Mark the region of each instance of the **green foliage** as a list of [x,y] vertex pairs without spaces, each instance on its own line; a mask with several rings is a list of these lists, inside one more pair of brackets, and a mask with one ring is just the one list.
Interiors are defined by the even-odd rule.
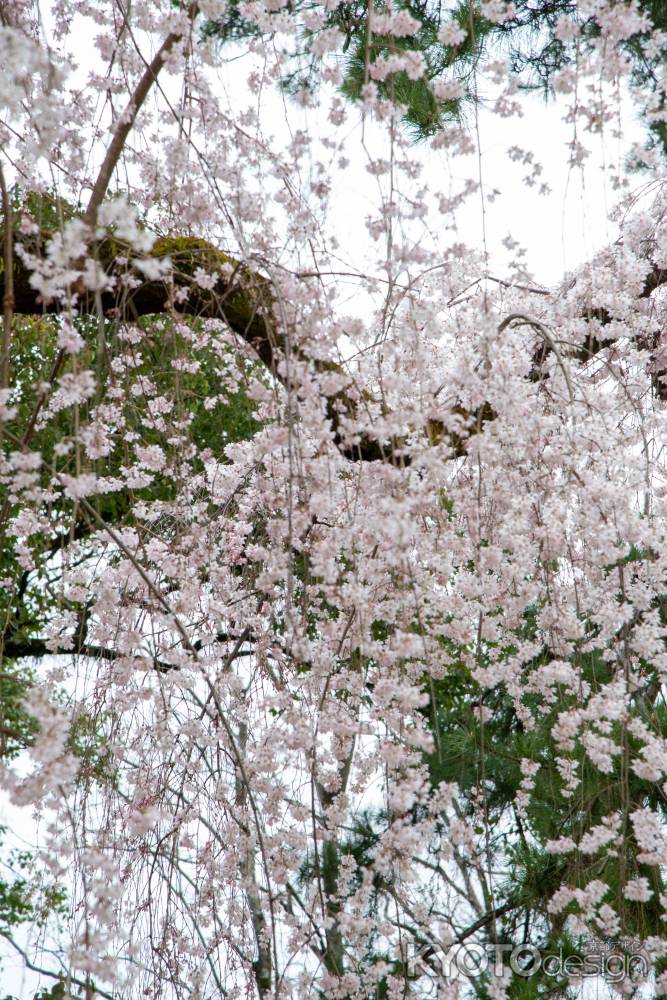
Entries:
[[[553,75],[565,66],[572,65],[576,58],[576,45],[572,43],[565,44],[556,37],[554,29],[559,17],[580,14],[580,5],[574,0],[559,0],[546,4],[536,4],[529,0],[515,0],[516,15],[492,29],[488,34],[489,42],[508,52],[513,71],[518,74],[524,87],[541,90],[545,95],[551,93]],[[658,90],[667,51],[647,49],[648,32],[639,32],[620,42],[620,47],[629,56],[632,83],[636,86],[654,91]],[[639,14],[645,14],[654,28],[664,32],[667,28],[667,4],[662,0],[638,0],[636,6]],[[647,120],[651,144],[667,153],[667,127],[664,121]],[[585,48],[600,36],[600,27],[594,16],[589,15],[582,24],[579,44]],[[465,5],[469,18],[474,10],[474,3]]]
[[[23,191],[19,185],[13,185],[9,192],[11,210],[16,218],[21,213],[27,213],[39,229],[40,233],[51,234],[59,230],[63,223],[74,217],[80,209],[67,202],[53,191],[48,191],[41,193]],[[34,246],[34,240],[25,235],[21,238],[24,245],[31,250]],[[4,255],[0,253],[0,274],[4,273]],[[16,268],[19,262],[17,257],[14,257],[14,267]],[[4,230],[0,227],[0,234]]]
[[49,989],[44,989],[35,994],[34,1000],[65,1000],[66,996],[65,989],[65,983],[62,981],[58,981],[54,986]]
[[[366,872],[373,870],[373,857],[382,831],[386,829],[389,818],[384,811],[368,809],[360,812],[355,816],[346,837],[335,843],[330,841],[323,844],[318,854],[308,856],[300,868],[297,884],[301,887],[312,886],[318,880],[327,901],[329,914],[335,915],[341,908],[341,904],[330,898],[341,891],[338,882],[342,858],[351,858],[355,862],[351,868],[346,865],[346,879],[350,896],[361,887]],[[397,958],[394,952],[381,949],[381,935],[374,931],[370,936],[359,970],[371,969],[381,962],[389,971],[380,978],[374,991],[368,996],[368,1000],[378,1000],[389,996],[389,980],[391,976],[408,981],[416,977],[406,963]],[[372,890],[368,903],[368,914],[379,923],[382,892],[387,886],[384,877],[374,871],[371,883]],[[319,1000],[328,1000],[327,995],[318,990]]]
[[[30,920],[32,927],[43,927],[52,914],[61,915],[66,911],[66,892],[60,887],[43,883],[39,877],[35,878],[34,871],[34,858],[31,852],[14,850],[9,852],[6,863],[2,866],[6,869],[7,875],[0,876],[0,935],[8,935],[14,927]],[[0,828],[0,842],[6,832],[6,828]]]
[[24,879],[18,878],[11,881],[0,880],[0,931],[6,933],[10,928],[30,919],[34,913],[30,899],[30,884]]
[[[621,721],[611,724],[608,736],[626,751],[614,757],[609,773],[602,773],[593,763],[578,738],[569,757],[575,761],[580,784],[571,795],[553,757],[552,729],[560,713],[577,707],[578,699],[567,687],[557,686],[551,703],[541,694],[525,695],[522,702],[537,721],[531,730],[525,726],[515,704],[504,689],[480,691],[462,657],[457,659],[455,647],[443,640],[443,650],[450,661],[444,680],[425,679],[424,689],[429,693],[429,704],[424,710],[434,731],[436,749],[425,757],[432,784],[457,781],[469,819],[476,815],[476,791],[483,786],[489,825],[507,874],[494,903],[508,910],[499,923],[500,940],[514,945],[528,943],[551,953],[582,954],[582,942],[568,937],[563,928],[567,916],[578,911],[574,902],[554,917],[546,906],[559,887],[583,888],[596,878],[609,887],[605,900],[623,915],[623,937],[641,939],[656,933],[661,924],[660,896],[665,890],[664,874],[657,867],[636,863],[630,831],[624,836],[625,850],[608,849],[585,855],[577,850],[557,855],[546,850],[546,842],[569,837],[577,844],[586,831],[603,823],[603,818],[618,814],[625,825],[630,811],[647,806],[667,817],[664,798],[654,782],[639,778],[628,764],[637,755],[642,743],[623,730]],[[574,654],[575,669],[594,694],[613,679],[613,667],[605,660],[602,649]],[[567,983],[541,974],[512,983],[511,1000],[530,1000],[543,996],[567,996]],[[667,738],[667,708],[645,691],[635,696],[635,710],[645,717],[659,737]],[[540,765],[535,784],[522,814],[514,806],[523,778],[521,761],[526,759]],[[623,887],[633,877],[646,877],[654,894],[647,903],[625,899]],[[531,608],[517,637],[534,640],[538,637],[536,608]],[[528,672],[551,661],[547,649],[523,669]],[[480,1000],[487,997],[487,984],[481,980],[477,985]],[[493,653],[502,660],[517,651],[511,648]],[[623,563],[635,562],[642,555],[631,551]],[[483,727],[480,721],[480,708],[486,713]]]
[[[68,991],[65,979],[59,979],[50,987],[44,987],[34,994],[32,1000],[78,1000],[86,995],[80,988],[72,984]],[[0,1000],[20,1000],[22,999],[9,995],[7,995]],[[93,983],[91,984],[92,996],[98,995]]]
[[[421,53],[426,66],[425,78],[413,82],[403,71],[378,84],[379,93],[405,107],[404,122],[418,140],[462,118],[466,102],[479,100],[474,77],[474,68],[483,57],[506,57],[524,89],[541,90],[545,96],[551,95],[554,75],[577,59],[577,44],[585,49],[599,37],[600,26],[592,14],[584,20],[578,42],[561,42],[555,31],[559,18],[580,13],[576,0],[555,0],[549,3],[536,3],[532,0],[514,0],[515,14],[499,24],[488,21],[481,13],[480,4],[466,1],[447,3],[437,0],[402,0],[393,6],[393,11],[404,10],[420,20],[421,26],[415,36],[404,38],[385,37],[375,34],[369,40],[367,3],[352,0],[327,13],[323,28],[336,28],[344,34],[344,76],[341,90],[351,100],[358,100],[368,79],[367,66],[381,56],[408,49]],[[647,32],[638,32],[620,43],[630,60],[632,84],[655,91],[659,88],[662,68],[667,53],[646,48]],[[320,62],[307,51],[313,32],[303,29],[297,38],[293,66],[281,83],[289,94],[318,88]],[[222,44],[241,42],[258,34],[257,26],[243,17],[240,0],[230,0],[223,20],[205,24],[204,36],[218,38]],[[428,84],[442,77],[458,79],[464,86],[464,98],[454,101],[437,101]],[[638,0],[637,7],[659,31],[667,29],[667,4],[662,0]],[[466,32],[465,40],[455,48],[441,44],[437,36],[442,23],[452,20]],[[667,152],[667,126],[664,121],[647,120],[651,143]],[[308,3],[296,0],[291,10],[308,10]],[[379,0],[374,0],[373,8],[379,12],[386,8]]]
[[[73,1000],[83,995],[77,990],[75,994],[72,990],[66,992],[66,986],[64,980],[59,980],[50,988],[45,987],[41,989],[33,996],[32,1000],[69,1000]],[[0,1000],[19,1000],[21,999],[11,995],[7,995]]]
[[[73,985],[67,990],[65,980],[60,979],[50,988],[45,987],[41,989],[34,995],[33,1000],[71,1000],[76,1000],[84,995],[80,989]],[[92,988],[92,995],[94,996],[96,991]]]
[[34,676],[31,671],[6,659],[0,666],[0,758],[12,758],[24,748],[34,735],[36,727],[33,719],[25,713],[22,706]]
[[99,784],[116,787],[117,779],[117,765],[113,754],[110,750],[107,736],[104,731],[105,720],[87,713],[82,713],[75,718],[71,725],[66,746],[80,761],[79,780],[95,782]]
[[[75,321],[85,345],[76,357],[61,358],[56,380],[88,368],[101,385],[119,379],[111,360],[121,349],[132,354],[132,368],[123,377],[133,384],[116,432],[109,441],[109,454],[102,459],[89,459],[77,441],[77,429],[94,420],[98,395],[77,406],[68,406],[36,425],[34,419],[40,407],[39,385],[50,380],[58,354],[59,321],[56,316],[15,317],[10,364],[14,417],[0,436],[0,450],[10,454],[31,426],[31,446],[61,473],[99,472],[122,483],[124,470],[135,460],[128,438],[163,447],[177,478],[154,472],[142,489],[121,488],[89,498],[101,519],[110,524],[132,524],[134,501],[169,501],[174,497],[179,473],[185,480],[203,469],[199,455],[208,453],[224,460],[224,448],[231,442],[251,438],[259,426],[245,388],[254,374],[252,363],[239,360],[233,348],[206,337],[200,321],[176,324],[168,318],[145,317],[137,322],[142,343],[129,347],[122,339],[123,331],[115,321],[98,322],[86,316]],[[0,634],[5,644],[3,683],[19,690],[21,678],[7,662],[13,652],[42,631],[56,604],[63,609],[63,600],[57,589],[59,552],[75,539],[85,539],[95,527],[80,506],[62,493],[54,496],[49,510],[52,529],[38,530],[24,540],[34,559],[36,569],[30,570],[17,554],[15,539],[7,530],[0,533]],[[196,266],[229,267],[232,260],[202,240],[163,238],[155,245],[155,255],[171,254],[180,273],[190,277]],[[73,208],[50,196],[28,195],[22,202],[15,193],[18,208],[43,226],[35,240],[42,245],[63,219],[77,214]],[[22,499],[7,493],[0,480],[0,507],[5,525],[19,511]],[[162,423],[151,419],[150,400],[156,395],[172,399],[172,410]],[[230,296],[230,307],[240,314],[251,309],[248,297],[239,289]],[[191,460],[183,462],[183,425],[197,447]],[[8,689],[5,712],[13,713],[19,697]],[[1,748],[7,740],[4,730],[0,730]],[[69,522],[71,528],[62,535],[62,525]],[[80,616],[82,610],[74,606],[70,609]],[[105,254],[113,250],[105,244]]]
[[[470,72],[475,49],[474,43],[468,40],[454,48],[442,45],[437,39],[437,32],[447,12],[441,6],[403,0],[394,6],[395,11],[404,10],[421,21],[421,28],[414,37],[397,38],[375,34],[369,40],[368,25],[368,3],[357,1],[340,4],[336,9],[327,12],[324,28],[337,28],[344,36],[343,49],[345,56],[342,92],[353,101],[361,98],[364,84],[368,82],[367,61],[373,62],[379,57],[407,50],[423,54],[426,67],[426,79],[413,80],[403,71],[377,84],[380,94],[405,107],[404,121],[417,139],[435,133],[445,123],[460,119],[462,104],[458,101],[437,101],[428,84],[452,67],[460,77]],[[314,33],[303,28],[298,38],[293,68],[282,81],[283,90],[292,95],[319,87],[320,62],[307,52]],[[239,9],[241,0],[231,0],[223,21],[208,23],[203,31],[206,36],[218,38],[221,43],[238,42],[257,34],[257,26],[245,20]],[[374,7],[379,13],[384,6],[376,0]],[[306,9],[308,4],[298,5]]]
[[[366,65],[368,60],[374,62],[381,56],[387,57],[402,50],[411,50],[423,53],[426,61],[426,77],[415,80],[411,79],[405,71],[397,72],[376,85],[381,96],[405,107],[404,122],[417,140],[438,132],[445,123],[457,121],[461,118],[461,104],[458,100],[438,101],[428,83],[441,75],[453,60],[453,53],[437,43],[437,26],[432,20],[426,20],[416,37],[399,39],[374,34],[369,40],[367,30],[355,36],[350,45],[342,91],[349,99],[357,100],[362,97],[363,87],[367,79]],[[459,56],[462,62],[464,56],[461,52]],[[412,13],[410,5],[405,6]]]
[[[356,815],[347,836],[336,845],[328,844],[328,849],[319,856],[309,855],[304,861],[299,871],[298,885],[305,886],[318,876],[322,878],[323,882],[331,886],[336,884],[341,860],[345,856],[353,857],[355,864],[351,893],[360,886],[363,872],[372,865],[373,850],[377,845],[383,824],[386,825],[387,816],[378,811],[366,810]],[[378,885],[376,875],[374,884]]]

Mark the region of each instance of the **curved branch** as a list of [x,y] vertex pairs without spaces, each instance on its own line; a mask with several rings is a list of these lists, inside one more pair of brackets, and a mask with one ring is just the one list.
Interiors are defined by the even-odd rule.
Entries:
[[5,931],[0,930],[0,937],[4,938],[20,955],[27,969],[41,975],[58,981],[62,983],[70,982],[86,990],[88,996],[89,991],[108,1000],[115,1000],[114,996],[105,990],[98,987],[90,980],[85,981],[69,974],[61,973],[56,973],[38,966],[31,962],[26,952],[16,943],[11,935]]

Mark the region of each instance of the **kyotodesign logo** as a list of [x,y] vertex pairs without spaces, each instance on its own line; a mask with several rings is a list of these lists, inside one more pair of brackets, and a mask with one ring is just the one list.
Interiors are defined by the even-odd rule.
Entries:
[[649,976],[651,969],[649,958],[641,943],[633,940],[606,941],[601,939],[583,942],[578,952],[542,949],[530,945],[461,943],[453,945],[439,953],[433,948],[426,947],[417,952],[410,963],[414,974],[439,975],[446,979],[463,977],[476,978],[484,976],[505,977],[509,970],[517,976],[528,978],[540,973],[550,978],[602,978],[611,984],[626,980],[641,981]]

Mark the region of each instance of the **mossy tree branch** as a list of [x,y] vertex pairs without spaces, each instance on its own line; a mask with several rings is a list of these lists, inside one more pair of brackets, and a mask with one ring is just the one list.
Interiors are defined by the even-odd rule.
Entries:
[[[127,257],[127,249],[111,238],[103,240],[96,246],[96,255],[109,277],[108,289],[94,295],[80,289],[76,307],[80,315],[94,315],[101,305],[106,316],[132,322],[142,317],[177,312],[199,318],[222,320],[255,354],[276,379],[286,385],[285,369],[280,364],[285,346],[274,321],[275,294],[269,279],[244,265],[204,240],[190,237],[165,237],[157,240],[149,256],[159,259],[169,256],[171,268],[170,278],[144,281],[131,288],[122,280],[126,272],[126,265],[121,269],[116,262],[119,255]],[[382,461],[394,464],[410,464],[399,441],[383,442],[366,435],[357,436],[351,444],[343,431],[343,419],[355,417],[359,405],[344,389],[327,397],[327,416],[331,423],[336,445],[345,458],[355,461]],[[30,283],[31,274],[20,259],[15,258],[13,274],[16,315],[58,315],[63,309],[58,300],[44,300]],[[463,436],[447,432],[443,424],[432,421],[426,431],[433,444],[448,437],[455,454],[465,454]],[[219,275],[212,289],[202,288],[193,276],[198,268]],[[335,362],[317,359],[310,361],[317,370],[345,372]],[[471,434],[477,430],[480,414],[465,415],[461,410],[457,416],[468,416]],[[0,274],[0,293],[3,287],[4,274]],[[187,297],[180,302],[181,291],[187,292]],[[486,407],[481,419],[489,418]]]
[[[166,237],[157,240],[149,256],[156,258],[170,257],[171,273],[168,279],[144,280],[130,288],[123,280],[126,265],[121,269],[116,262],[122,247],[110,237],[97,245],[97,257],[105,267],[110,282],[107,290],[95,295],[81,291],[77,305],[80,315],[94,314],[101,306],[107,316],[133,321],[141,317],[178,311],[198,318],[222,320],[254,353],[275,378],[285,385],[287,379],[280,363],[285,346],[274,322],[275,294],[270,280],[202,239],[187,237]],[[358,436],[352,444],[343,431],[343,418],[355,418],[359,404],[343,389],[327,398],[327,416],[331,423],[336,445],[345,458],[355,461],[382,461],[400,465],[410,463],[402,441],[383,442],[367,435]],[[447,428],[441,421],[430,421],[424,431],[432,443],[447,442],[457,458],[466,454],[466,438],[479,432],[495,415],[491,407],[486,404],[473,413],[454,406],[452,413],[460,419],[465,429],[459,434]],[[15,314],[58,314],[62,307],[58,300],[45,301],[30,283],[31,274],[20,259],[14,257],[12,278]],[[582,364],[609,345],[611,341],[593,332],[575,356]],[[648,275],[641,295],[648,298],[655,289],[667,283],[667,270],[655,267]],[[219,275],[213,288],[202,288],[193,277],[197,268]],[[537,380],[545,376],[539,373],[550,345],[542,343],[533,360],[532,377]],[[604,327],[614,319],[605,310],[587,310],[584,317]],[[344,373],[344,369],[330,361],[310,360],[316,369]],[[0,296],[5,292],[5,273],[0,275]]]

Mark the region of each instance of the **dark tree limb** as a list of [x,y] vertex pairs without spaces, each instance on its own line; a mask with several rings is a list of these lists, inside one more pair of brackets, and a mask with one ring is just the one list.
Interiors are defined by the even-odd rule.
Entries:
[[[69,649],[53,650],[47,644],[46,640],[38,638],[28,638],[24,639],[12,638],[5,640],[1,651],[4,658],[11,659],[42,658],[46,656],[71,655],[79,655],[102,660],[112,661],[125,658],[126,654],[110,649],[80,640],[75,636]],[[146,661],[154,669],[161,673],[165,673],[177,668],[173,665],[154,657],[140,656],[135,659]]]
[[[269,280],[200,238],[159,238],[150,257],[171,259],[171,273],[168,280],[144,280],[135,288],[128,287],[123,280],[128,270],[117,267],[118,243],[108,238],[97,245],[97,256],[109,277],[109,288],[96,297],[80,290],[77,305],[79,315],[95,315],[101,301],[103,312],[111,319],[116,318],[131,322],[142,317],[177,313],[198,318],[223,320],[242,342],[249,346],[268,371],[284,385],[287,380],[282,362],[286,345],[274,319],[275,296]],[[384,442],[368,435],[357,435],[351,441],[344,430],[345,418],[355,418],[360,404],[344,389],[326,398],[326,414],[331,424],[336,446],[345,457],[353,461],[373,462],[378,461],[408,466],[410,457],[404,452],[404,443],[396,440]],[[14,268],[15,313],[25,315],[57,315],[64,309],[60,301],[44,301],[30,283],[30,273],[21,260],[16,260]],[[466,432],[451,433],[442,422],[431,421],[425,431],[434,444],[447,440],[456,456],[465,455]],[[293,350],[298,360],[308,362],[321,371],[333,371],[345,375],[344,369],[335,362],[309,359]],[[474,434],[480,421],[488,419],[488,411],[469,414],[460,408],[456,413]],[[219,276],[213,289],[202,289],[193,278],[197,267]],[[4,281],[0,274],[0,293]]]

